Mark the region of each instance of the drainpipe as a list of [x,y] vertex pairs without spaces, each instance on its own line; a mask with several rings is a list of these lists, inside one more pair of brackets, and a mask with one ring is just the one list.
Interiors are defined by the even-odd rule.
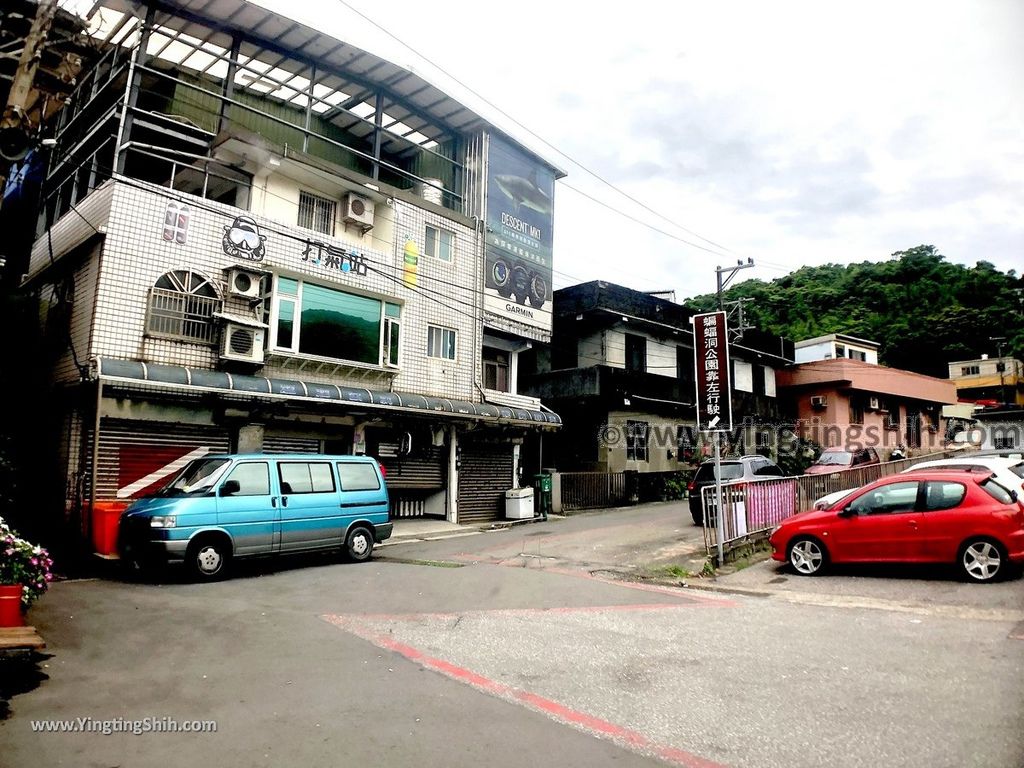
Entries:
[[92,453],[90,465],[89,513],[86,525],[86,534],[91,537],[92,531],[92,526],[96,497],[96,486],[98,471],[98,460],[100,435],[101,408],[103,392],[103,379],[97,379],[97,387],[92,442]]

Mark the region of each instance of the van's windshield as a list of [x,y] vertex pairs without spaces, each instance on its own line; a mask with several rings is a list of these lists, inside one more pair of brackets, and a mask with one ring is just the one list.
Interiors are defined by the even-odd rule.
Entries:
[[217,482],[228,464],[229,460],[221,458],[215,459],[199,459],[191,461],[182,472],[155,493],[156,497],[168,497],[198,495],[202,495],[210,491]]

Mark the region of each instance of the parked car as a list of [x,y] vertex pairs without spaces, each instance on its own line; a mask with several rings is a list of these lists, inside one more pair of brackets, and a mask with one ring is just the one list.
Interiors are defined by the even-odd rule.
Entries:
[[224,576],[233,558],[326,550],[340,550],[356,561],[368,560],[374,545],[390,537],[389,498],[379,464],[371,457],[310,454],[253,455],[213,455],[190,461],[178,475],[152,495],[136,501],[120,516],[119,549],[123,560],[145,566],[170,561],[183,561],[195,576],[206,581]]
[[[949,458],[925,461],[917,463],[908,468],[904,473],[919,469],[939,468],[954,469],[986,469],[992,471],[1000,484],[1009,489],[1016,491],[1019,497],[1024,498],[1024,461],[1018,453],[1016,457],[999,455],[995,452],[983,454],[975,453]],[[813,509],[824,509],[832,506],[857,489],[853,488],[830,493],[816,500]]]
[[981,582],[994,580],[1006,573],[1009,563],[1024,563],[1024,507],[1016,492],[1001,486],[990,470],[916,469],[874,481],[827,509],[798,513],[774,529],[769,536],[773,560],[788,562],[798,575],[818,575],[831,563],[903,562],[956,564],[967,580]]
[[872,446],[857,450],[847,450],[831,448],[824,450],[819,458],[806,470],[804,474],[823,474],[852,468],[880,463],[880,459],[876,450]]
[[[744,480],[760,479],[785,476],[784,472],[777,464],[766,457],[759,455],[746,455],[735,458],[721,459],[721,482],[726,483]],[[707,460],[700,465],[688,486],[688,502],[694,524],[703,526],[705,519],[702,496],[702,488],[715,484],[715,460]]]

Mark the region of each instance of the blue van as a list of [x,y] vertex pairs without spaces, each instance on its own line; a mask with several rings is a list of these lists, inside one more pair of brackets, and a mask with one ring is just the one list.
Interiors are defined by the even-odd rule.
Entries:
[[170,561],[181,561],[202,581],[224,576],[232,558],[341,549],[351,560],[364,561],[371,557],[373,545],[390,537],[392,530],[386,486],[378,463],[372,457],[311,454],[253,454],[249,455],[211,455],[191,461],[177,476],[155,493],[132,504],[121,516],[118,541],[121,559],[144,566]]

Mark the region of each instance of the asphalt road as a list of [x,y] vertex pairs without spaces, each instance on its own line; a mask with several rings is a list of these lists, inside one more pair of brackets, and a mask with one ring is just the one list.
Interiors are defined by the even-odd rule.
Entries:
[[[1024,764],[1024,637],[1020,580],[996,585],[962,585],[934,573],[858,573],[803,580],[765,563],[686,588],[631,583],[621,578],[690,559],[699,534],[670,504],[573,518],[441,541],[414,541],[381,548],[372,562],[356,566],[321,557],[245,566],[233,580],[211,585],[96,580],[58,583],[29,614],[48,642],[47,681],[12,699],[13,717],[0,723],[0,765],[136,766],[192,764],[231,766],[607,766],[987,766],[1008,768]],[[32,733],[32,719],[137,720],[146,717],[217,720],[217,733]]]

